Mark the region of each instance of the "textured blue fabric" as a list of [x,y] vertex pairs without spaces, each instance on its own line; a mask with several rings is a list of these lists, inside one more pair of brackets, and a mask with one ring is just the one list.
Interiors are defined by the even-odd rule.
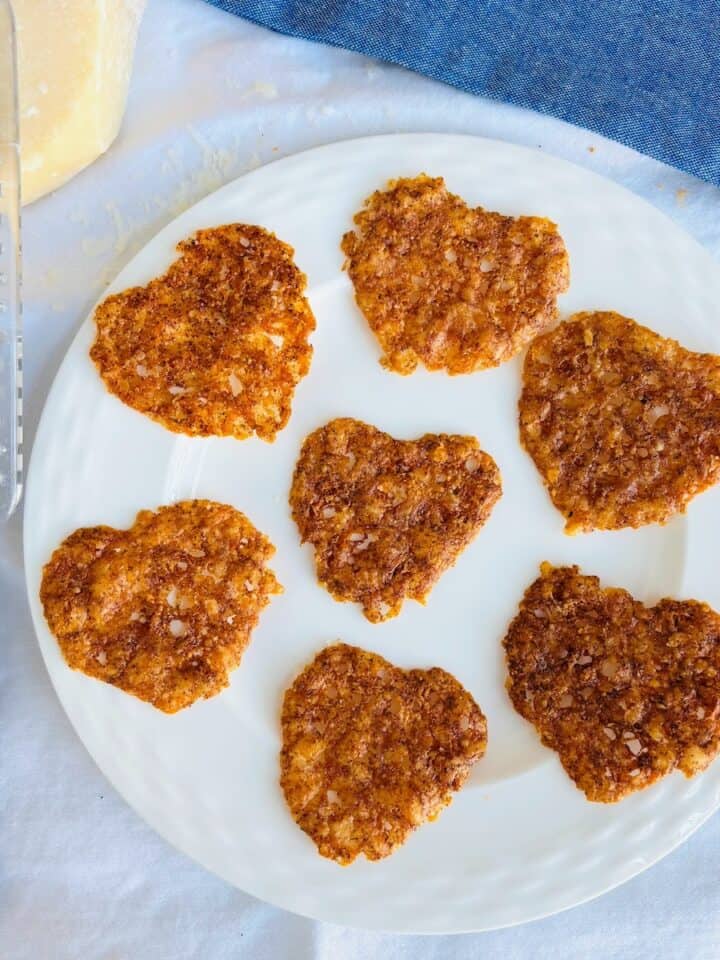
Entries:
[[604,135],[720,186],[720,0],[491,0],[210,0],[215,6],[282,33],[350,49],[400,65],[467,91],[550,114]]

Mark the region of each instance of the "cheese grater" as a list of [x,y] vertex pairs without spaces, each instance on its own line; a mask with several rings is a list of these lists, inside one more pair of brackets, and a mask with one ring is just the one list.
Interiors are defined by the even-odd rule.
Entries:
[[21,277],[20,210],[20,171],[16,41],[13,15],[9,0],[0,0],[0,522],[10,517],[19,500],[22,489],[22,344],[20,287]]

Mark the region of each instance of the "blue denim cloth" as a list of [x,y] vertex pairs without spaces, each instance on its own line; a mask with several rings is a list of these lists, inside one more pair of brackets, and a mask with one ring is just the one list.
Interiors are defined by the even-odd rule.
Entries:
[[604,135],[720,186],[720,0],[501,0],[210,0],[215,6],[282,33],[346,48],[399,65],[467,91],[549,114]]

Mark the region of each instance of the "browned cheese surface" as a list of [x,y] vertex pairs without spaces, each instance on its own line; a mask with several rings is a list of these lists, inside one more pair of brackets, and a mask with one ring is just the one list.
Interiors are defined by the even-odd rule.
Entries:
[[382,365],[400,374],[410,374],[420,363],[428,369],[460,374],[497,366],[517,354],[535,335],[546,328],[557,316],[556,297],[569,287],[569,261],[562,238],[551,220],[532,216],[511,217],[472,207],[446,189],[443,178],[419,177],[391,181],[385,190],[375,192],[354,219],[356,229],[344,235],[342,245],[358,305],[384,352]]
[[44,568],[40,596],[49,625],[69,666],[120,688],[171,714],[200,698],[213,696],[228,685],[228,673],[237,667],[264,606],[282,589],[266,565],[275,548],[238,510],[212,501],[194,500],[139,513],[133,526],[126,531],[103,526],[79,529],[63,541]]
[[311,433],[304,441],[291,485],[290,504],[303,542],[309,541],[314,546],[318,579],[337,600],[359,602],[367,619],[375,623],[397,615],[407,597],[422,603],[442,572],[452,565],[485,523],[501,493],[501,476],[495,463],[473,437],[429,433],[416,441],[401,441],[361,421],[341,417]]
[[90,353],[108,389],[128,405],[158,421],[169,430],[192,435],[229,435],[242,439],[254,434],[270,442],[289,420],[294,389],[309,370],[312,353],[309,338],[316,324],[304,293],[307,278],[293,263],[293,249],[268,231],[254,225],[232,224],[200,231],[178,245],[180,255],[163,276],[105,299],[96,310],[96,338]]
[[314,841],[322,855],[347,865],[362,853],[370,861],[388,856],[423,822],[434,819],[464,783],[473,764],[484,754],[487,742],[486,719],[470,695],[451,674],[439,669],[403,671],[376,654],[341,643],[323,649],[296,679],[285,695],[282,712],[281,785],[294,820]]
[[581,575],[577,567],[555,567],[543,563],[540,576],[528,589],[504,640],[508,670],[507,689],[517,711],[535,726],[544,744],[557,751],[564,768],[590,801],[612,802],[645,787],[676,768],[689,777],[702,770],[716,757],[720,743],[720,616],[703,603],[665,599],[648,608],[622,589],[601,589],[598,577]]
[[720,479],[720,357],[695,353],[614,312],[580,313],[537,339],[530,347],[525,361],[520,409],[520,438],[541,474],[554,505],[566,516],[566,533],[663,523],[684,510],[691,499]]

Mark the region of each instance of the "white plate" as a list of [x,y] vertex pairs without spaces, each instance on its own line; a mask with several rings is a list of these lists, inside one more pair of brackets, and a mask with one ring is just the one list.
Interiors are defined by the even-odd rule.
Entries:
[[[470,202],[509,214],[541,214],[557,221],[572,258],[572,290],[560,301],[563,315],[579,309],[616,309],[695,349],[720,352],[717,319],[720,277],[710,257],[677,227],[642,200],[597,176],[540,152],[476,138],[428,134],[381,137],[334,144],[279,161],[244,177],[198,203],[157,235],[117,278],[113,290],[144,282],[166,269],[177,241],[199,228],[237,221],[262,224],[295,247],[318,322],[311,373],[297,390],[292,419],[275,443],[176,437],[107,393],[87,355],[94,329],[90,319],[82,326],[57,375],[35,441],[25,511],[25,558],[30,601],[43,655],[59,697],[89,752],[126,800],[168,841],[241,889],[289,910],[340,923],[399,931],[471,931],[517,923],[575,905],[630,878],[684,840],[720,803],[720,763],[690,782],[678,773],[614,807],[588,803],[525,722],[514,713],[505,694],[501,638],[541,560],[572,562],[649,602],[664,595],[700,597],[720,609],[720,587],[712,550],[720,514],[720,490],[697,499],[685,517],[663,527],[567,538],[530,461],[518,444],[519,359],[490,372],[455,378],[421,372],[404,379],[378,366],[379,349],[355,306],[338,243],[365,197],[391,177],[425,172],[446,177],[448,187]],[[95,524],[130,525],[137,511],[195,495],[228,502],[245,512],[278,548],[273,567],[287,591],[271,603],[227,692],[172,717],[65,666],[37,600],[42,566],[60,540],[77,527]],[[321,646],[337,638],[375,650],[403,667],[443,666],[471,691],[489,719],[489,748],[470,780],[437,822],[421,827],[395,855],[378,863],[357,862],[346,869],[322,858],[291,819],[278,787],[279,709],[285,686]],[[408,602],[399,618],[374,627],[352,605],[336,603],[316,584],[310,548],[301,548],[287,505],[289,481],[300,443],[309,431],[338,415],[356,416],[405,439],[433,430],[475,434],[501,467],[505,494],[477,539],[435,588],[426,607]]]

